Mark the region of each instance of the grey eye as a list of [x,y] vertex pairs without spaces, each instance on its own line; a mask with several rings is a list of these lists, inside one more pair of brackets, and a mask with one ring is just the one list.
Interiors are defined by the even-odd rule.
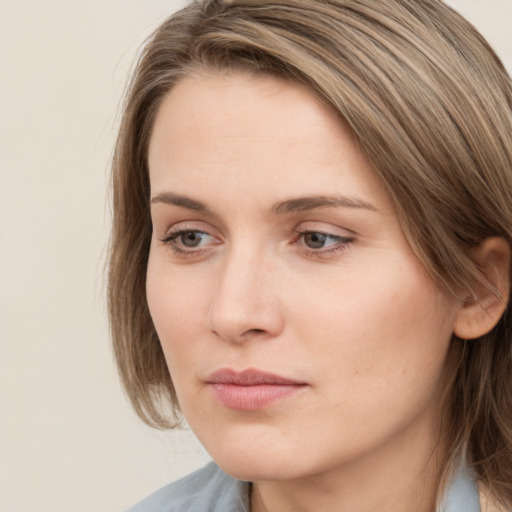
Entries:
[[182,233],[179,235],[180,241],[185,247],[192,248],[198,247],[201,243],[206,234],[196,231],[188,231]]
[[331,238],[327,235],[322,233],[311,232],[304,235],[304,242],[307,247],[314,249],[320,249],[324,247],[326,243],[328,238]]

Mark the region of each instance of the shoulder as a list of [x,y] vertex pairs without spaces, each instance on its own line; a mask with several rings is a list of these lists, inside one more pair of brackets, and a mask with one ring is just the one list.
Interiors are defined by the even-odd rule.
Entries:
[[216,464],[212,462],[203,468],[181,479],[162,488],[125,512],[249,512],[249,483],[234,479],[222,471]]

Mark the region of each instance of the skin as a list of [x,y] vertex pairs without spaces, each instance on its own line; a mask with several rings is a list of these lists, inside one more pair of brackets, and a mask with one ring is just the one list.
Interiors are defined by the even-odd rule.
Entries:
[[[450,367],[450,342],[460,303],[437,288],[407,244],[388,194],[346,126],[305,88],[273,78],[236,73],[205,73],[183,79],[168,95],[157,114],[149,150],[153,232],[147,275],[147,299],[185,418],[215,461],[230,475],[252,482],[252,511],[430,511],[438,482],[439,461],[444,449],[438,428],[440,401]],[[208,375],[221,368],[255,368],[307,383],[300,391],[263,409],[245,411],[224,407],[206,383]],[[350,198],[348,204],[276,212],[276,205],[296,198],[335,196]]]

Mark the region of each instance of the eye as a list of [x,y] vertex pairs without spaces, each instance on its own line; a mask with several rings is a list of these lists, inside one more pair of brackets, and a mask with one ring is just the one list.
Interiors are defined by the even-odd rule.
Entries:
[[304,244],[311,249],[321,249],[325,247],[330,245],[335,244],[339,241],[341,237],[327,234],[319,232],[307,232],[303,234]]
[[182,245],[188,248],[195,248],[201,245],[201,243],[205,241],[209,235],[207,233],[196,231],[183,231],[173,235],[171,239],[175,241],[179,241]]
[[353,242],[353,238],[343,236],[327,232],[310,230],[298,230],[299,237],[296,239],[295,243],[307,256],[318,257],[330,256],[344,250]]
[[173,232],[170,232],[167,237],[161,240],[163,243],[169,245],[174,252],[181,255],[195,254],[211,245],[216,245],[220,242],[215,237],[204,231],[191,229],[180,229]]

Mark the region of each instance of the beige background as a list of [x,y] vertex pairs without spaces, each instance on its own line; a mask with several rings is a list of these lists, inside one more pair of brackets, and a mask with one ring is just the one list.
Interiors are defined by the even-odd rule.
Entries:
[[[111,0],[103,1],[39,0],[0,0],[0,487],[0,512],[118,512],[158,487],[202,464],[208,458],[189,432],[156,433],[136,420],[121,392],[110,352],[103,294],[102,271],[110,214],[106,194],[118,105],[128,70],[140,43],[157,23],[184,2],[176,0]],[[454,4],[480,28],[512,69],[512,0],[452,0]]]

